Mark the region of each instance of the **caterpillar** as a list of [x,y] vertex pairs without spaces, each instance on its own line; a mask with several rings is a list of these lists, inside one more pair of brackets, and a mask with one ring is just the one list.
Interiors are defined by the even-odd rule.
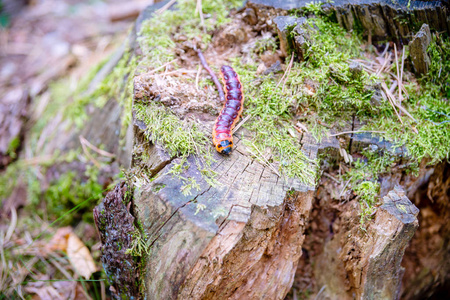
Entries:
[[216,149],[219,153],[226,154],[230,154],[233,146],[232,130],[239,119],[243,110],[243,104],[244,100],[243,89],[238,74],[229,66],[221,66],[222,83],[223,82],[225,94],[225,104],[214,125],[212,134],[213,136],[213,142]]

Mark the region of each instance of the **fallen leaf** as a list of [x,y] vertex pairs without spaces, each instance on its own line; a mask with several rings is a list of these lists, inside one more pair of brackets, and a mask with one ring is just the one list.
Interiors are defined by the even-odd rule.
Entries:
[[72,233],[72,229],[69,225],[68,227],[63,227],[58,229],[50,241],[46,246],[46,250],[49,252],[53,252],[57,250],[63,251],[67,251],[67,247],[68,239],[69,235]]
[[78,274],[82,276],[86,279],[89,279],[92,273],[96,271],[96,266],[89,250],[84,244],[74,233],[70,233],[67,244],[67,254],[70,262],[73,267]]

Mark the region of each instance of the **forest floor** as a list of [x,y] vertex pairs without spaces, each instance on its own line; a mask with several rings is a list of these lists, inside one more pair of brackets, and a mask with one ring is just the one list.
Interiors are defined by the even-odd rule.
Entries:
[[[77,1],[72,0],[11,1],[0,1],[0,175],[7,174],[7,166],[13,166],[17,158],[26,163],[14,167],[32,169],[39,176],[39,164],[49,159],[28,147],[32,143],[26,143],[30,129],[42,117],[43,111],[53,106],[64,105],[54,99],[54,85],[63,78],[67,84],[63,92],[67,92],[93,67],[110,56],[124,40],[140,11],[156,1],[150,0],[132,0],[128,1],[112,0]],[[26,178],[18,184],[10,195],[5,191],[9,188],[5,183],[0,184],[0,299],[37,297],[41,299],[105,299],[109,293],[104,282],[105,278],[99,262],[99,239],[92,222],[79,222],[77,226],[65,226],[59,222],[55,223],[47,203],[37,203],[26,187]],[[101,190],[98,194],[97,199],[101,198]]]

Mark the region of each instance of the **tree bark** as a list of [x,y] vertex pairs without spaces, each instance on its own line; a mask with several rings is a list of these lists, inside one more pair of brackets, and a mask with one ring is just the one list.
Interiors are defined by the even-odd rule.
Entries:
[[[294,288],[302,288],[296,280],[309,275],[315,283],[314,297],[321,295],[330,299],[397,299],[401,293],[401,283],[405,269],[401,265],[406,248],[418,227],[417,208],[410,202],[418,188],[430,179],[429,167],[423,166],[418,180],[398,173],[382,180],[381,193],[384,202],[363,232],[359,225],[357,201],[351,201],[335,209],[329,195],[323,196],[323,190],[331,189],[323,176],[319,187],[303,184],[297,179],[283,179],[268,166],[253,159],[239,138],[240,128],[235,136],[235,148],[232,156],[226,157],[215,153],[212,169],[219,174],[217,185],[211,185],[201,176],[201,172],[192,155],[186,159],[190,166],[182,176],[195,179],[200,185],[199,190],[189,196],[182,193],[183,181],[168,172],[180,162],[180,158],[170,156],[161,145],[149,143],[144,134],[147,129],[142,120],[135,119],[131,132],[133,152],[128,151],[124,161],[131,161],[131,174],[139,168],[145,168],[154,180],[136,188],[131,211],[144,234],[148,237],[149,253],[142,262],[141,279],[146,287],[142,298],[156,299],[284,299],[294,283]],[[393,11],[405,12],[406,2],[400,1],[397,6],[383,2],[368,1],[361,4],[339,2],[329,8],[335,12],[339,23],[350,30],[360,23],[373,38],[389,36],[400,41],[408,38],[413,29],[390,18]],[[313,160],[324,149],[337,158],[340,149],[349,149],[350,153],[372,144],[389,149],[392,145],[374,138],[369,134],[355,134],[349,139],[342,139],[341,144],[334,138],[328,138],[320,143],[305,133],[301,143],[302,150]],[[263,1],[249,0],[244,10],[253,26],[263,28],[270,17],[287,15],[287,9],[304,8],[304,1]],[[440,2],[427,3],[413,0],[414,11],[407,18],[417,17],[420,22],[430,16],[443,19],[448,9]],[[213,118],[199,118],[201,127],[212,128]],[[429,285],[420,288],[421,293],[437,280],[428,272]],[[152,14],[147,10],[139,19],[137,26]],[[316,235],[324,239],[319,243],[309,243],[308,238],[313,240]],[[285,41],[280,33],[281,43],[289,47],[288,34]],[[136,79],[135,92],[141,90],[140,81]],[[446,22],[429,25],[442,29]],[[412,272],[412,281],[419,280],[419,274]],[[183,117],[197,115],[191,111],[185,111]],[[404,149],[400,148],[392,152],[400,155]],[[447,252],[438,261],[448,258]],[[311,208],[313,215],[316,220],[310,220]],[[395,187],[398,183],[407,191]],[[301,257],[306,248],[307,257]],[[323,247],[319,252],[313,247]],[[407,298],[412,296],[406,291]]]
[[418,226],[417,215],[419,211],[409,200],[405,195],[405,193],[400,187],[396,187],[383,198],[384,203],[377,212],[374,219],[369,222],[365,230],[361,229],[357,221],[351,213],[344,213],[340,231],[330,241],[325,243],[323,252],[316,260],[315,272],[318,286],[326,286],[323,295],[333,299],[398,299],[400,295],[401,281],[404,272],[401,263],[405,249],[413,236]]
[[[298,259],[301,255],[301,247],[312,201],[314,187],[305,185],[294,179],[285,181],[270,169],[250,157],[239,139],[235,139],[236,148],[230,158],[215,154],[216,163],[212,166],[213,170],[221,175],[214,187],[207,184],[201,176],[193,157],[188,158],[189,168],[183,176],[195,178],[202,188],[193,195],[185,196],[181,191],[183,181],[166,173],[177,163],[178,159],[170,160],[158,146],[150,146],[150,157],[156,157],[151,164],[150,170],[159,170],[157,179],[137,191],[134,202],[137,219],[141,221],[145,232],[150,238],[151,252],[147,260],[145,280],[147,289],[147,296],[156,299],[223,299],[244,297],[250,299],[283,299],[292,285]],[[315,158],[318,149],[317,145],[311,144],[310,158]],[[200,211],[196,210],[198,204],[204,204],[206,208]]]

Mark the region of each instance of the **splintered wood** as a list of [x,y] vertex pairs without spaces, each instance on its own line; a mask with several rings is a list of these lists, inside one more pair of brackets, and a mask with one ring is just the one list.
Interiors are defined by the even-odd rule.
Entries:
[[355,221],[350,218],[344,221],[344,228],[327,243],[321,256],[317,259],[318,263],[315,267],[318,281],[318,286],[327,285],[323,294],[331,299],[399,299],[400,288],[404,270],[401,265],[405,250],[418,227],[417,215],[419,211],[406,196],[402,188],[396,187],[383,198],[383,205],[377,210],[374,220],[367,223],[366,231],[361,230]]
[[[160,169],[156,179],[140,188],[134,202],[138,218],[150,239],[152,249],[147,260],[145,281],[148,295],[160,299],[237,299],[243,297],[247,299],[259,299],[264,295],[272,299],[282,299],[288,292],[292,284],[304,237],[304,232],[312,202],[314,187],[305,185],[294,179],[283,180],[267,166],[254,160],[246,151],[240,140],[236,137],[234,155],[227,157],[214,153],[216,162],[211,168],[218,174],[216,184],[212,186],[203,179],[200,170],[193,157],[189,157],[187,163],[191,166],[181,175],[185,178],[195,178],[200,187],[189,195],[182,193],[183,180],[167,172],[180,163],[180,159],[174,159],[167,164],[167,159],[160,160],[159,167],[156,161],[152,163],[154,169]],[[315,156],[318,148],[311,147],[311,155]]]

